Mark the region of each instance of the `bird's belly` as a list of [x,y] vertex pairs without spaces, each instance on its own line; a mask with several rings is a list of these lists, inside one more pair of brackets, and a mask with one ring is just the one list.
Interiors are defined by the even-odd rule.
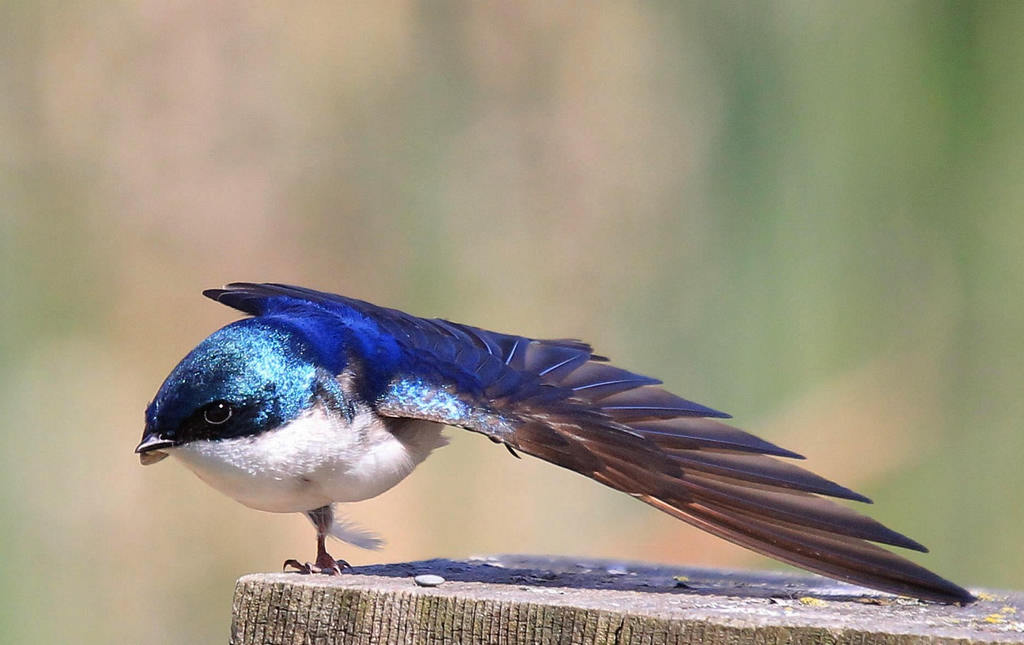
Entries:
[[446,443],[440,435],[442,426],[426,422],[416,422],[411,433],[404,427],[400,438],[391,432],[383,420],[369,413],[358,414],[352,424],[315,408],[301,417],[276,429],[255,436],[216,440],[195,441],[169,450],[205,482],[243,504],[255,509],[274,512],[302,512],[337,502],[352,502],[371,498],[391,488],[406,476],[435,448]]

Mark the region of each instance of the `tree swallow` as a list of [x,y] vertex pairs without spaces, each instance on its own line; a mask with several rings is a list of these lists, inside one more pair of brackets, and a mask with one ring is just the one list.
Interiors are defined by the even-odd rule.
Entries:
[[305,572],[337,573],[347,565],[326,552],[327,534],[362,547],[374,547],[376,537],[334,517],[334,504],[369,499],[395,486],[435,449],[445,445],[444,425],[480,432],[515,455],[522,452],[586,476],[722,538],[787,563],[837,579],[893,593],[944,603],[966,603],[975,599],[967,590],[873,543],[927,552],[921,544],[826,497],[869,502],[866,497],[781,459],[803,459],[799,455],[714,419],[729,416],[658,388],[661,381],[616,367],[578,339],[541,340],[495,332],[441,319],[427,319],[342,296],[281,284],[233,283],[203,295],[250,315],[209,335],[173,369],[146,410],[146,427],[136,451],[145,465],[174,455],[206,483],[249,507],[263,511],[304,513],[316,527],[317,555],[313,564],[289,560],[284,565]]

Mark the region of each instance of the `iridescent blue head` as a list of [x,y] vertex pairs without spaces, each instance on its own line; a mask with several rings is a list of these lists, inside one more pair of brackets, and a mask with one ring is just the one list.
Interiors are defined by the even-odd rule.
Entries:
[[146,425],[142,441],[136,449],[144,463],[154,463],[167,455],[160,450],[199,440],[213,440],[258,434],[277,427],[293,419],[312,404],[316,385],[317,371],[313,351],[302,335],[288,325],[266,318],[251,318],[232,323],[209,336],[186,356],[171,372],[146,410]]

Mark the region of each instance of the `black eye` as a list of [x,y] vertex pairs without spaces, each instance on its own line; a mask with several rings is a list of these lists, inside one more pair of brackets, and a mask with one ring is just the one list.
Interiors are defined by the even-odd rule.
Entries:
[[218,401],[207,405],[203,410],[203,418],[205,422],[211,425],[219,425],[228,421],[232,415],[232,409],[229,404],[222,401]]

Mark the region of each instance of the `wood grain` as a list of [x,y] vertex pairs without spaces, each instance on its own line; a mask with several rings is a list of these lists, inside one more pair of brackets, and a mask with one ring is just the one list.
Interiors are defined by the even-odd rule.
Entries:
[[[1024,593],[981,592],[981,601],[966,607],[929,604],[864,590],[818,577],[779,573],[758,573],[669,567],[577,559],[499,556],[465,561],[436,560],[356,568],[336,577],[275,574],[250,574],[238,580],[234,598],[231,642],[238,645],[305,644],[507,643],[512,644],[595,643],[710,644],[771,643],[1024,643]],[[436,588],[418,587],[412,577],[428,573],[442,575],[447,581]]]

